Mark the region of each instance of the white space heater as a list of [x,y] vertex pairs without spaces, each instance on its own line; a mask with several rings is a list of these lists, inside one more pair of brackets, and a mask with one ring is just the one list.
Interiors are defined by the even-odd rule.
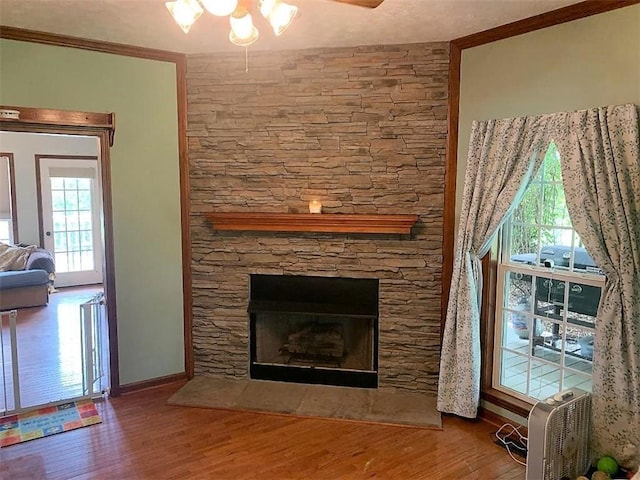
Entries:
[[526,472],[526,480],[554,480],[573,479],[586,473],[590,466],[591,460],[589,454],[589,430],[591,410],[591,394],[579,389],[569,389],[536,403],[530,413],[528,420],[528,432]]

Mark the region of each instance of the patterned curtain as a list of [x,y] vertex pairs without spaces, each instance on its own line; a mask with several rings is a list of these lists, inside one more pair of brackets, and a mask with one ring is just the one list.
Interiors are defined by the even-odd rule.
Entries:
[[597,316],[593,366],[593,445],[596,455],[611,454],[626,466],[635,469],[640,465],[640,138],[638,109],[634,104],[593,109],[567,114],[558,123],[554,138],[562,159],[563,181],[567,204],[572,223],[593,258],[607,276]]
[[456,252],[441,354],[437,406],[440,411],[471,418],[476,417],[480,390],[480,345],[479,320],[482,272],[479,259],[486,254],[496,233],[523,194],[541,163],[548,143],[547,116],[473,122]]

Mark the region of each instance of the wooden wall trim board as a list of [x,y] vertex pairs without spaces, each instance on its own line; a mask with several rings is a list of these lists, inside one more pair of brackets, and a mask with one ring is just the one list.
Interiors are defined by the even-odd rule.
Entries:
[[194,361],[192,331],[193,318],[192,313],[193,308],[192,287],[191,246],[191,236],[189,223],[190,205],[190,189],[187,133],[187,99],[186,76],[186,58],[183,54],[176,62],[177,104],[179,165],[180,185],[181,217],[183,282],[184,347],[185,359],[185,369],[188,379],[194,378]]
[[498,414],[484,407],[479,407],[478,418],[483,421],[492,425],[498,428],[506,424],[510,424],[517,428],[519,427],[519,433],[526,437],[528,432],[526,425],[522,425]]
[[6,26],[0,26],[0,38],[72,48],[139,58],[177,63],[184,57],[184,54],[179,53],[110,42],[94,40],[70,36]]
[[61,128],[69,128],[73,129],[82,128],[93,128],[106,129],[109,134],[109,145],[113,146],[115,131],[115,113],[102,113],[62,110],[37,108],[18,106],[7,106],[1,105],[0,109],[5,110],[10,110],[19,112],[19,118],[0,118],[0,128],[5,129],[15,124],[21,124],[49,126],[55,126]]
[[120,394],[124,395],[149,389],[164,386],[175,383],[186,383],[189,378],[186,372],[159,377],[137,382],[134,382],[120,386]]
[[582,2],[500,26],[484,31],[458,38],[452,41],[458,48],[465,49],[485,44],[561,24],[598,14],[640,3],[640,0],[588,0]]
[[450,45],[449,80],[449,94],[447,146],[445,169],[445,179],[443,221],[443,256],[441,297],[441,328],[440,337],[442,343],[453,268],[455,245],[455,226],[457,163],[460,85],[461,50],[453,41]]
[[[443,216],[444,229],[441,328],[441,339],[443,334],[453,271],[455,240],[455,211],[459,121],[460,78],[462,50],[486,44],[594,15],[638,4],[640,0],[589,0],[491,29],[455,39],[450,42],[449,86],[448,132],[445,177],[445,204]],[[505,395],[495,395],[489,391],[485,391],[487,362],[483,362],[483,387],[482,397],[487,400],[521,415],[529,413],[525,406]],[[489,285],[491,280],[489,268],[483,268],[483,285]],[[480,324],[487,325],[489,309],[486,309]],[[481,337],[486,339],[486,331]]]

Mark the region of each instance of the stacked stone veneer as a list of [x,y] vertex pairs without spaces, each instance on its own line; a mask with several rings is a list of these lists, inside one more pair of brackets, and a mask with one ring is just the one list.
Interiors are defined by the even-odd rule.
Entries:
[[[193,55],[188,57],[188,149],[190,169],[190,215],[193,279],[193,338],[196,375],[248,377],[248,289],[250,273],[378,278],[380,282],[379,327],[379,385],[435,393],[439,366],[443,212],[448,76],[448,45],[444,43],[274,52],[249,52],[249,72],[245,72],[245,54]],[[217,232],[202,216],[207,212],[308,212],[309,199],[321,199],[325,213],[419,214],[419,220],[410,235],[368,235],[301,233]]]

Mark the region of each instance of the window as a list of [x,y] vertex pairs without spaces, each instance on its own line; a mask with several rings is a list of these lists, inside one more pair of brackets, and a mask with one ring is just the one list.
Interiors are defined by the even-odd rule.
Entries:
[[501,232],[501,246],[497,273],[496,318],[492,380],[493,388],[531,403],[572,387],[590,391],[596,314],[605,278],[585,248],[571,224],[565,200],[561,174],[561,160],[555,145],[551,144],[540,169]]
[[0,153],[0,242],[7,243],[13,243],[17,242],[17,220],[15,216],[16,209],[15,200],[14,158],[12,153]]
[[8,219],[0,218],[0,242],[7,244],[13,243],[12,232],[12,220]]

